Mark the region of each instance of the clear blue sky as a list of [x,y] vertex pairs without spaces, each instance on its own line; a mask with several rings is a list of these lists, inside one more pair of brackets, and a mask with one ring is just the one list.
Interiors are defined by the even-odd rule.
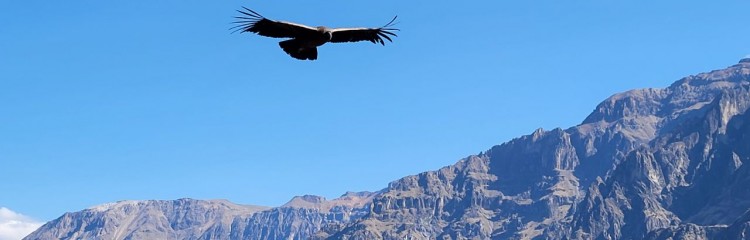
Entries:
[[[400,177],[442,167],[538,128],[570,127],[581,122],[600,101],[615,93],[635,88],[664,87],[683,76],[728,66],[750,53],[750,32],[747,25],[749,1],[395,1],[197,1],[193,0],[135,1],[7,1],[0,2],[0,205],[44,221],[101,203],[130,199],[228,199],[236,203],[279,206],[295,195],[316,194],[333,198],[347,191],[378,190]],[[277,46],[278,40],[247,34],[230,34],[231,21],[240,5],[251,8],[270,18],[331,27],[380,26],[398,14],[400,35],[385,47],[369,43],[331,44],[319,47],[319,61],[298,61],[284,54]]]

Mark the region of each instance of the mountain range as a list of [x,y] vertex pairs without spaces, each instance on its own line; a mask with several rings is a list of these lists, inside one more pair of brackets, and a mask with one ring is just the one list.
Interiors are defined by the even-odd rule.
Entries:
[[750,239],[750,118],[750,59],[745,59],[727,68],[685,77],[666,88],[637,89],[613,95],[599,104],[581,124],[566,129],[538,130],[494,147],[484,152],[461,159],[453,165],[396,180],[377,192],[350,192],[331,200],[311,195],[295,197],[283,206],[272,208],[236,204],[223,200],[120,201],[66,214],[47,223],[24,239],[378,239]]

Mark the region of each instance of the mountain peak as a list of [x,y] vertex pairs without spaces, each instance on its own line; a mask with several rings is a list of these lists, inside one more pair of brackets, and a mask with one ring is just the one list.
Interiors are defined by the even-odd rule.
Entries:
[[88,210],[90,210],[98,212],[103,212],[118,208],[129,205],[135,205],[141,202],[142,201],[130,200],[123,200],[125,201],[120,201],[102,204],[88,208]]
[[327,201],[325,197],[313,195],[305,195],[301,196],[297,196],[293,197],[290,201],[283,205],[282,207],[289,207],[306,208],[310,208],[319,207],[319,206]]
[[[710,101],[717,91],[719,92],[732,86],[746,84],[750,78],[750,58],[743,58],[739,63],[726,68],[693,75],[680,79],[667,88],[655,88],[637,89],[615,94],[599,104],[591,114],[584,120],[582,124],[601,122],[609,123],[620,120],[637,119],[644,119],[651,121],[655,118],[669,117],[664,114],[687,109]],[[667,112],[664,108],[669,108]]]

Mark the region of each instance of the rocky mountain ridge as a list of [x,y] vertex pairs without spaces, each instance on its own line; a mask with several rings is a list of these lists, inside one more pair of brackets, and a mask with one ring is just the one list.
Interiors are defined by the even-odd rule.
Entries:
[[188,200],[146,202],[121,202],[67,214],[48,223],[24,239],[142,239],[146,237],[162,239],[746,239],[750,231],[750,164],[750,86],[750,59],[743,59],[737,64],[723,69],[686,77],[663,89],[642,89],[616,94],[602,102],[580,125],[565,129],[539,130],[494,147],[483,153],[465,158],[450,166],[396,180],[378,192],[348,193],[337,199],[329,200],[312,195],[296,197],[283,206],[269,209],[236,205],[227,202]]

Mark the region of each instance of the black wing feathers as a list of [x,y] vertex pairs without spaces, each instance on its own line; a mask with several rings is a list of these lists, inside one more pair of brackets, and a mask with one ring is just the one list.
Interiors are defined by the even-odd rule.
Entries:
[[330,42],[348,42],[369,41],[373,43],[379,43],[383,45],[385,43],[384,39],[392,42],[391,36],[398,36],[392,31],[399,31],[399,29],[391,28],[394,24],[392,23],[396,20],[397,16],[396,16],[387,24],[382,27],[378,28],[338,28],[332,30],[332,38]]
[[230,28],[235,30],[235,31],[256,33],[262,36],[277,38],[295,38],[315,33],[316,29],[304,25],[293,23],[271,20],[266,18],[254,11],[245,7],[242,8],[247,11],[236,10],[244,16],[237,16],[238,21],[232,22],[239,25]]

